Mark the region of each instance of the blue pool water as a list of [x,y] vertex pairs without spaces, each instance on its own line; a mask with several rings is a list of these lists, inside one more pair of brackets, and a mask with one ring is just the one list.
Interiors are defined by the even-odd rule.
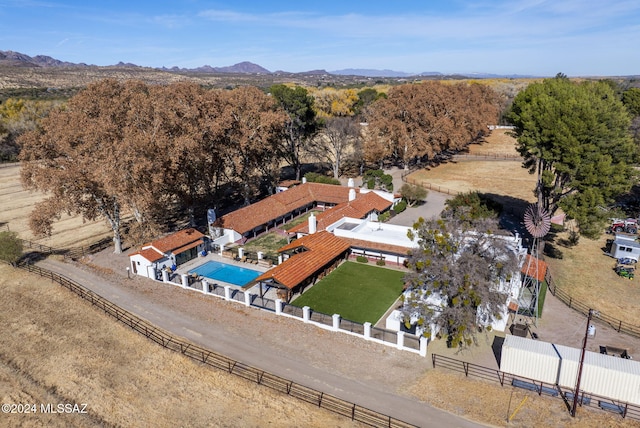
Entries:
[[208,279],[220,281],[240,286],[243,286],[256,278],[262,273],[252,269],[249,269],[215,261],[209,261],[189,272],[195,273]]

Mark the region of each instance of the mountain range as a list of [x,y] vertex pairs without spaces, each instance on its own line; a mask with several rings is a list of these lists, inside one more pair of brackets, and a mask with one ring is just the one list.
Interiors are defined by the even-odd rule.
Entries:
[[[195,68],[163,67],[157,69],[169,72],[191,73],[232,74],[289,74],[312,75],[331,75],[394,78],[406,78],[420,76],[426,76],[441,77],[446,75],[439,72],[406,73],[402,71],[370,69],[355,69],[351,68],[333,71],[317,70],[295,73],[280,71],[272,72],[261,66],[250,62],[245,61],[230,66],[214,67],[207,65]],[[97,67],[99,66],[82,63],[74,63],[63,61],[44,55],[31,56],[10,50],[6,51],[0,51],[0,65],[23,67],[63,67],[80,68]],[[524,78],[533,76],[491,74],[485,73],[456,73],[455,76],[479,78],[495,78],[499,77],[518,78]],[[116,67],[141,68],[149,68],[130,63],[119,62],[118,64],[103,67],[110,68]]]

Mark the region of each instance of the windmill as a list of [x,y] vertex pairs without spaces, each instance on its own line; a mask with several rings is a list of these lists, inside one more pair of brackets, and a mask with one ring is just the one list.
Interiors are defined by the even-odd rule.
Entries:
[[524,216],[524,223],[525,227],[532,237],[533,241],[530,253],[525,262],[526,266],[523,266],[525,274],[522,285],[520,289],[518,305],[524,315],[534,316],[537,326],[537,320],[539,313],[538,305],[539,301],[541,281],[540,263],[538,257],[540,241],[550,231],[551,221],[550,213],[539,204],[532,204],[527,207]]

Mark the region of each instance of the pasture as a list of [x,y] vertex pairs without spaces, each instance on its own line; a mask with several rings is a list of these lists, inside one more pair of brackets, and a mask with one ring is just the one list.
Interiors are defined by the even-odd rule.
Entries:
[[35,275],[0,264],[0,287],[3,297],[0,301],[0,321],[9,334],[3,334],[0,355],[0,395],[3,403],[87,403],[87,414],[11,414],[2,416],[2,426],[84,427],[89,426],[145,426],[164,427],[187,426],[260,426],[357,427],[361,425],[323,409],[231,374],[199,364],[188,358],[159,346],[122,325],[55,283]]
[[111,236],[111,232],[105,221],[101,219],[93,221],[85,221],[81,218],[76,216],[70,216],[63,214],[59,220],[54,222],[52,235],[47,237],[35,237],[29,228],[29,215],[35,207],[37,203],[45,199],[45,195],[39,192],[25,190],[22,185],[20,177],[20,164],[2,164],[0,168],[0,228],[17,233],[20,238],[34,241],[41,244],[57,248],[66,248],[80,246],[94,243],[107,236]]

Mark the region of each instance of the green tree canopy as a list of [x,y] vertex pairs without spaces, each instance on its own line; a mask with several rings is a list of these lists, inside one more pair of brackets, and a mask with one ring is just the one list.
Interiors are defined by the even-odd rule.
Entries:
[[595,237],[601,233],[604,214],[599,207],[607,205],[618,195],[629,190],[633,183],[634,174],[631,164],[636,161],[638,152],[629,133],[630,119],[627,111],[608,83],[591,81],[575,83],[562,76],[530,85],[516,97],[508,117],[515,127],[514,134],[518,142],[518,150],[524,158],[524,166],[538,175],[536,194],[540,204],[552,214],[560,208],[569,216],[577,220],[581,235]]
[[640,116],[640,88],[631,88],[625,91],[624,90],[622,97],[622,101],[629,111],[633,116]]

